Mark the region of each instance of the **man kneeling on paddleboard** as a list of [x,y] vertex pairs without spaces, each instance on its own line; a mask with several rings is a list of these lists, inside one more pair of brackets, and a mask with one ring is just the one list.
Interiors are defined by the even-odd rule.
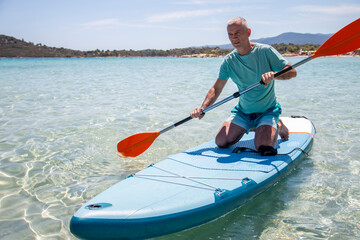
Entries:
[[[253,129],[255,130],[255,146],[261,155],[276,155],[277,151],[274,148],[279,133],[283,140],[287,140],[288,136],[288,131],[279,118],[282,110],[280,104],[277,102],[275,94],[274,77],[275,72],[279,71],[291,65],[271,46],[257,43],[252,43],[249,39],[251,32],[246,20],[240,17],[236,17],[228,21],[227,28],[228,35],[231,42],[235,49],[225,57],[221,65],[218,78],[213,86],[208,92],[204,101],[201,106],[197,108],[191,113],[191,118],[203,118],[202,110],[212,105],[220,95],[228,79],[231,78],[238,87],[241,90],[257,82],[261,79],[264,84],[259,86],[243,95],[239,99],[239,103],[232,111],[231,115],[222,126],[215,139],[216,144],[222,148],[228,147],[239,141],[243,135]],[[286,80],[297,76],[295,68],[275,78],[281,80]]]

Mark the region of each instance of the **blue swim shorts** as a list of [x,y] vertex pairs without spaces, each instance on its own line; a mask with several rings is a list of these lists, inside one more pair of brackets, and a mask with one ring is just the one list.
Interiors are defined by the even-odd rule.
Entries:
[[252,129],[255,129],[259,127],[259,126],[266,125],[272,126],[273,128],[277,129],[277,125],[279,120],[279,117],[282,111],[280,104],[278,103],[276,106],[269,109],[266,112],[262,113],[256,113],[246,114],[234,108],[231,115],[226,121],[229,122],[233,123],[243,128],[248,132]]

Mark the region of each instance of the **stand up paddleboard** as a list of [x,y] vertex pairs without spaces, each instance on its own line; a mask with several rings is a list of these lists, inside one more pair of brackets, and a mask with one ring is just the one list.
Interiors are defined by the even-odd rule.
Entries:
[[124,180],[111,187],[92,199],[79,209],[71,219],[70,228],[72,233],[79,238],[90,239],[143,239],[172,233],[196,226],[213,220],[243,205],[265,191],[280,179],[294,163],[305,157],[311,149],[315,132],[313,125],[308,119],[296,117],[281,119],[288,128],[290,133],[289,140],[284,141],[279,138],[276,147],[279,153],[275,156],[262,156],[254,150],[254,133],[247,134],[237,143],[228,149],[220,149],[211,141],[181,153],[169,156],[164,160],[128,177]]

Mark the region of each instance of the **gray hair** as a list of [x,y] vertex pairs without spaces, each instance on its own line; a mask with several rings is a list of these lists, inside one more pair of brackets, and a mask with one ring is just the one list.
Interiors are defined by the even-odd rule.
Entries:
[[247,30],[248,26],[246,19],[241,17],[235,17],[231,19],[230,19],[227,24],[228,26],[236,23],[241,23]]

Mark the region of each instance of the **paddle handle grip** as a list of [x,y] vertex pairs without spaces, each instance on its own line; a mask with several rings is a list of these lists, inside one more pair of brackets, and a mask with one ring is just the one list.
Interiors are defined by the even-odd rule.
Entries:
[[174,124],[174,127],[176,127],[182,124],[191,120],[193,118],[190,116],[186,118],[182,120],[181,120]]
[[282,70],[275,73],[274,76],[275,78],[293,69],[293,66],[288,66],[288,67]]
[[[282,69],[282,70],[277,72],[274,74],[274,78],[275,78],[295,68],[293,66],[289,66],[286,68]],[[265,84],[261,79],[260,82],[262,85],[266,85]]]
[[[313,56],[310,56],[306,58],[301,61],[298,62],[293,65],[289,66],[286,68],[280,71],[276,72],[274,76],[275,78],[293,69],[294,69],[299,66],[313,59]],[[262,85],[266,84],[261,80],[262,81],[260,81]]]
[[[204,114],[209,111],[231,100],[240,96],[242,92],[250,90],[250,89],[255,87],[256,86],[251,86],[241,92],[237,92],[230,96],[202,110],[201,109],[201,114]],[[161,134],[170,130],[176,127],[193,119],[190,115],[189,117],[183,119],[164,129],[160,131],[160,135]],[[260,83],[256,83],[258,84],[253,84],[256,85],[260,85]]]
[[[274,75],[274,79],[275,78],[293,69],[293,67],[291,66],[288,67],[280,71],[275,73]],[[263,80],[260,80],[260,82],[262,85],[266,85],[265,84]]]

